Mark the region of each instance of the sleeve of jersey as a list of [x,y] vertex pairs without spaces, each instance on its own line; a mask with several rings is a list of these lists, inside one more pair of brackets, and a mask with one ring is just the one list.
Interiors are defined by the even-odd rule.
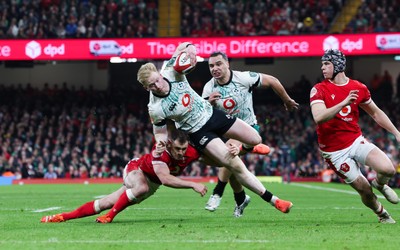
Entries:
[[190,145],[188,146],[190,147],[188,147],[186,155],[188,159],[188,164],[189,164],[194,161],[198,160],[200,158],[200,154],[195,148]]
[[320,87],[317,85],[313,87],[310,92],[310,105],[312,105],[316,103],[324,103],[324,94]]
[[236,76],[237,76],[240,83],[246,87],[250,88],[259,87],[261,84],[261,77],[262,77],[260,73],[249,71],[240,72],[236,71]]
[[366,86],[367,85],[362,84],[363,91],[364,93],[364,97],[361,102],[361,103],[365,104],[369,104],[372,100],[371,98],[371,94],[369,90]]
[[153,160],[158,161],[160,161],[166,163],[167,165],[171,163],[170,162],[171,160],[169,155],[165,150],[160,157],[156,159]]
[[207,82],[203,89],[202,95],[202,99],[203,98],[207,100],[209,97],[211,93],[211,85],[209,81],[208,84]]
[[163,113],[161,109],[157,111],[151,106],[150,105],[148,110],[150,119],[150,120],[152,124],[158,126],[162,126],[166,124],[166,122]]

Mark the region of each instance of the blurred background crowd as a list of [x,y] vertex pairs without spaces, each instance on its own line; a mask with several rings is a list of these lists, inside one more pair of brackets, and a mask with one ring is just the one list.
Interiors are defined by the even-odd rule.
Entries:
[[[357,12],[342,33],[391,32],[400,31],[400,1],[396,0],[320,0],[251,0],[247,1],[239,0],[182,0],[176,14],[179,18],[180,36],[189,37],[234,36],[317,34],[328,33],[333,21],[346,2],[354,2],[357,7]],[[40,39],[49,38],[112,38],[157,37],[159,14],[159,0],[10,0],[0,0],[0,38]]]
[[[152,145],[152,130],[147,114],[146,103],[131,105],[132,94],[114,89],[102,91],[91,88],[70,86],[66,83],[61,86],[45,84],[43,89],[32,88],[29,84],[7,86],[0,83],[0,175],[13,175],[17,178],[98,178],[121,177],[126,161],[149,152]],[[91,38],[112,38],[157,37],[160,1],[154,0],[0,0],[0,39]],[[316,34],[330,33],[331,24],[346,2],[341,0],[306,0],[288,1],[254,0],[250,1],[230,0],[182,0],[180,6],[180,35],[187,37]],[[311,82],[302,76],[288,91],[301,105],[300,111],[291,113],[283,112],[283,106],[272,90],[256,90],[254,96],[256,104],[262,99],[262,105],[256,105],[255,109],[261,129],[263,142],[271,146],[272,152],[266,156],[248,154],[242,157],[250,170],[257,175],[283,175],[288,182],[291,178],[308,177],[319,177],[328,172],[334,180],[339,181],[328,170],[319,154],[314,124],[311,117],[308,99]],[[344,29],[344,33],[381,32],[400,31],[400,0],[365,0],[360,2],[357,12]],[[370,87],[374,99],[398,127],[400,126],[399,91],[394,92],[394,85],[400,90],[400,76],[391,76],[386,72],[382,76],[378,74],[366,84]],[[365,136],[388,154],[398,169],[398,174],[391,182],[391,186],[400,186],[399,148],[392,136],[376,125],[370,117],[362,113],[360,120]],[[188,176],[215,176],[217,168],[200,163],[193,163],[184,174]],[[366,167],[362,169],[368,178],[373,178],[374,173]],[[389,96],[393,101],[387,102]]]

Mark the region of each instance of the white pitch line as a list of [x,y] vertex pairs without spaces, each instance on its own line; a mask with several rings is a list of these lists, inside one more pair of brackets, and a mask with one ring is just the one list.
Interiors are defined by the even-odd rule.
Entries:
[[[356,191],[342,190],[340,189],[330,188],[315,186],[306,184],[296,183],[291,183],[288,185],[292,185],[307,188],[321,190],[334,192],[345,193],[355,195],[359,195]],[[385,197],[381,195],[377,195],[377,197],[385,199]]]
[[50,207],[48,208],[40,209],[32,211],[33,212],[37,213],[49,211],[56,210],[60,209],[62,207]]
[[85,244],[89,243],[90,244],[94,243],[99,244],[114,244],[137,243],[194,243],[198,244],[201,243],[205,244],[224,243],[268,243],[272,241],[266,240],[245,240],[247,239],[239,240],[237,239],[231,240],[185,240],[138,240],[133,239],[131,240],[96,240],[69,240],[53,238],[49,238],[47,241],[45,240],[40,241],[36,240],[29,241],[29,240],[25,241],[17,240],[0,240],[0,244],[6,244],[4,243],[11,244],[9,243],[16,244],[39,244],[48,243],[75,244],[79,244],[83,243]]

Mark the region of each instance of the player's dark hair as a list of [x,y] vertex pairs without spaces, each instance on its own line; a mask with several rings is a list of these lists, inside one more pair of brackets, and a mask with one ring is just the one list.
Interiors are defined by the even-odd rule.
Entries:
[[227,54],[221,51],[215,51],[211,53],[210,57],[215,57],[221,55],[224,59],[224,60],[228,61],[228,56],[226,55]]
[[187,133],[184,132],[180,130],[176,129],[171,131],[170,132],[169,136],[171,141],[176,141],[176,140],[181,144],[185,143],[189,140],[188,137]]

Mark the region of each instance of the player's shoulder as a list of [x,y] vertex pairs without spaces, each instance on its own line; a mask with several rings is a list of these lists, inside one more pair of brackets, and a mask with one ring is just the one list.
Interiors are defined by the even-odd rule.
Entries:
[[205,89],[207,86],[207,88],[212,87],[215,83],[216,82],[214,78],[212,77],[209,81],[208,80],[204,86]]
[[352,84],[357,86],[358,88],[363,89],[367,89],[367,86],[365,84],[358,80],[353,79],[349,79],[349,82]]
[[170,163],[172,158],[170,154],[166,149],[162,154],[160,158],[161,161],[167,164],[169,164]]
[[190,144],[189,144],[186,152],[186,156],[194,158],[199,158],[200,156],[200,154],[198,150]]
[[232,70],[233,77],[244,78],[257,78],[259,77],[260,73],[255,72],[251,71],[242,71]]

